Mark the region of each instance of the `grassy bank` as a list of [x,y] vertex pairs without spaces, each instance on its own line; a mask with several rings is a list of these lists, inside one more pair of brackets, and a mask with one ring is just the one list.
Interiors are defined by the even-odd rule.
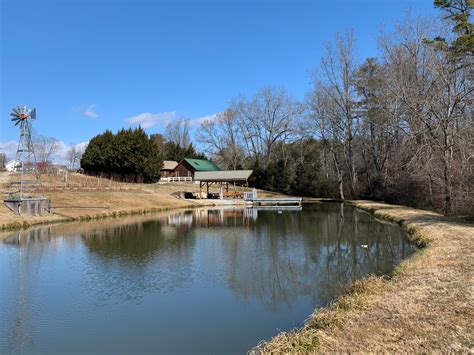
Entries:
[[474,226],[455,222],[449,218],[432,212],[365,201],[353,201],[357,207],[370,212],[378,218],[398,223],[409,232],[410,237],[415,244],[421,247],[414,256],[402,262],[397,268],[394,275],[390,280],[378,277],[370,277],[356,282],[337,300],[328,307],[315,311],[300,329],[285,333],[281,333],[269,341],[261,344],[251,352],[256,353],[357,352],[377,352],[382,351],[415,352],[440,351],[445,352],[472,352],[474,345],[472,322],[474,318],[473,298],[474,266],[473,260],[474,250]]
[[[151,213],[178,208],[188,208],[213,205],[220,202],[213,200],[184,200],[176,197],[182,190],[195,191],[199,190],[199,185],[190,183],[186,184],[131,184],[114,182],[107,179],[100,179],[77,174],[70,174],[67,184],[51,176],[42,176],[43,187],[35,189],[30,189],[27,193],[46,196],[51,199],[53,213],[46,216],[37,216],[17,215],[0,203],[0,230],[10,230],[29,227],[35,225],[69,221],[97,219],[111,217]],[[3,196],[11,190],[10,182],[19,178],[14,174],[3,173],[0,188]]]
[[[141,184],[132,184],[115,182],[111,180],[70,173],[67,183],[52,176],[43,175],[42,180],[42,187],[28,190],[27,193],[46,196],[51,199],[52,207],[52,214],[40,217],[36,216],[18,215],[9,210],[6,206],[0,203],[0,230],[12,230],[31,227],[36,225],[72,221],[79,221],[95,219],[152,213],[180,208],[189,208],[230,204],[242,204],[242,201],[221,200],[185,200],[176,197],[183,191],[199,192],[199,184],[191,183]],[[19,179],[18,174],[8,173],[0,173],[0,190],[3,196],[11,190],[11,182]],[[260,196],[280,195],[266,192],[259,191]],[[217,187],[211,187],[211,192],[218,192]]]

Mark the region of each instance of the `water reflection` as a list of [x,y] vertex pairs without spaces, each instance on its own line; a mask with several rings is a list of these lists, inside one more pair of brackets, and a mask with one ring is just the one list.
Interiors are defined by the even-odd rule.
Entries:
[[[242,323],[240,329],[248,344],[241,340],[245,350],[264,337],[272,336],[279,329],[288,329],[304,319],[314,307],[324,306],[339,293],[341,286],[369,274],[388,274],[399,261],[411,253],[412,249],[398,226],[378,222],[369,215],[350,206],[331,203],[304,207],[303,211],[271,211],[248,208],[202,209],[164,214],[157,217],[134,218],[114,221],[98,221],[39,228],[14,234],[0,244],[0,275],[6,288],[0,299],[2,320],[0,351],[41,350],[48,342],[45,328],[60,329],[65,323],[76,332],[84,331],[81,325],[85,318],[97,322],[104,322],[102,311],[128,318],[125,311],[133,309],[131,323],[139,312],[149,312],[164,307],[173,311],[173,318],[188,317],[184,313],[189,306],[195,312],[198,308],[211,314],[217,305],[208,303],[216,296],[222,304],[229,304],[208,327],[221,327],[225,322],[224,314],[240,314],[251,307],[253,312],[241,321],[250,321],[255,327]],[[176,334],[193,339],[183,328],[168,326],[161,334],[145,340],[150,344],[165,341]],[[146,326],[157,327],[156,320],[149,320]],[[172,299],[188,295],[179,304]],[[223,337],[236,338],[233,331]],[[211,343],[204,351],[215,349]]]

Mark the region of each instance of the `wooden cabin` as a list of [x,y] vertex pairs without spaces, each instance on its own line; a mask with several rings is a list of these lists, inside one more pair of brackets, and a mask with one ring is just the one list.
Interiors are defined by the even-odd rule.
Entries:
[[195,172],[208,171],[220,171],[221,169],[213,162],[208,160],[198,159],[185,158],[180,161],[178,165],[175,167],[173,175],[175,177],[191,177],[193,181]]
[[161,175],[162,178],[166,178],[172,176],[174,176],[174,171],[177,166],[178,166],[178,162],[165,160],[163,163],[163,167],[160,171]]

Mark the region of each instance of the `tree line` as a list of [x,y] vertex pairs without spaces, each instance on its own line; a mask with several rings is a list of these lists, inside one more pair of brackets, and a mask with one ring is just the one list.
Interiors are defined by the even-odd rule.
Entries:
[[179,119],[168,124],[165,135],[157,134],[149,135],[141,128],[131,129],[123,129],[114,134],[109,130],[92,138],[80,159],[81,167],[86,174],[104,177],[119,181],[128,182],[153,183],[159,181],[164,159],[169,160],[179,161],[186,157],[191,158],[206,159],[204,155],[196,151],[189,137],[189,120]]
[[[359,62],[356,55],[356,39],[352,31],[337,35],[332,43],[328,44],[319,66],[311,76],[312,85],[303,100],[296,100],[282,87],[264,87],[251,97],[235,97],[226,109],[209,120],[202,122],[195,137],[200,149],[224,169],[254,169],[253,182],[256,187],[297,195],[349,199],[371,199],[437,210],[447,214],[474,216],[474,165],[473,84],[472,80],[474,44],[473,25],[470,21],[472,0],[435,0],[435,6],[441,10],[444,22],[407,17],[403,22],[398,23],[394,31],[381,33],[378,39],[379,55]],[[157,182],[163,160],[179,161],[186,157],[205,158],[204,154],[197,152],[190,138],[190,119],[179,119],[167,124],[165,135],[157,134],[149,136],[141,129],[119,131],[116,135],[108,131],[92,139],[81,160],[81,165],[86,173],[105,176],[124,181]]]
[[474,210],[474,179],[473,164],[474,154],[473,95],[473,26],[469,19],[473,3],[469,0],[436,0],[434,5],[440,8],[447,22],[407,18],[392,32],[381,34],[378,40],[380,51],[379,55],[359,63],[356,56],[356,40],[352,31],[337,35],[333,43],[328,44],[319,66],[312,76],[312,86],[303,101],[294,100],[284,88],[264,87],[252,97],[236,97],[224,112],[201,124],[197,139],[206,152],[225,169],[253,168],[255,172],[255,183],[257,187],[299,195],[349,199],[366,198],[438,210],[447,214],[472,215]]

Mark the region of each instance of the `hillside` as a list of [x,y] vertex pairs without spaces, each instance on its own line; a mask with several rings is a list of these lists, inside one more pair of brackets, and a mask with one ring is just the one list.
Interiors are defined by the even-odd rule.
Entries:
[[[93,177],[75,173],[69,173],[67,183],[57,177],[45,175],[42,178],[42,187],[34,188],[29,188],[28,193],[50,197],[53,210],[51,215],[39,217],[33,216],[18,216],[0,203],[0,229],[13,229],[41,223],[57,222],[67,220],[78,220],[155,212],[167,209],[241,203],[243,201],[229,200],[185,200],[177,197],[184,191],[199,192],[199,184],[182,182],[178,183],[134,184],[117,182],[107,179]],[[0,172],[0,188],[3,196],[12,191],[11,182],[19,179],[19,174]],[[278,195],[269,192],[259,191],[260,196]],[[218,192],[217,187],[213,186],[209,191]]]

